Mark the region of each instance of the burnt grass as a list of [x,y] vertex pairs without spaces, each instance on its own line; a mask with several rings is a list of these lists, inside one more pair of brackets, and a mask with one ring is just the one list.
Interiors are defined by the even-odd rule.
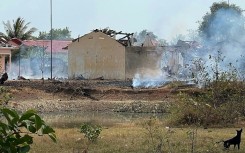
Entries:
[[12,88],[24,88],[35,89],[49,93],[67,95],[72,95],[73,97],[80,98],[85,97],[89,98],[93,100],[100,100],[104,98],[108,98],[108,100],[116,99],[123,100],[161,100],[174,94],[177,93],[177,89],[170,88],[166,86],[161,87],[157,88],[132,88],[132,81],[104,80],[64,80],[62,81],[56,80],[10,80],[5,82],[3,86],[6,86]]
[[15,108],[24,109],[28,109],[28,107],[32,107],[41,112],[52,111],[69,111],[73,110],[100,111],[126,112],[135,113],[166,113],[170,103],[176,101],[176,96],[180,91],[191,92],[197,90],[193,87],[175,86],[174,87],[167,85],[156,88],[132,88],[132,81],[106,80],[43,80],[8,80],[2,85],[9,88],[14,98],[10,101],[11,107],[13,104]]

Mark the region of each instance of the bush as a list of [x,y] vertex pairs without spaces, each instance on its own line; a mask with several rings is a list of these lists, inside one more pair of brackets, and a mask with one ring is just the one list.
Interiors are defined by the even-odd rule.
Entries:
[[177,125],[184,125],[182,124],[204,126],[219,124],[225,125],[228,124],[232,124],[239,120],[239,117],[243,117],[245,113],[244,114],[245,98],[245,87],[244,82],[223,80],[221,81],[216,81],[211,83],[204,88],[191,92],[180,93],[178,100],[171,108],[172,112],[171,119],[171,123]]
[[3,106],[7,104],[8,102],[12,97],[12,96],[9,92],[9,91],[6,87],[0,86],[0,106]]
[[81,125],[80,132],[83,133],[84,133],[85,138],[86,138],[91,142],[95,142],[99,136],[101,131],[102,131],[102,127],[101,126],[88,123],[85,123]]
[[148,152],[163,152],[163,148],[166,138],[164,136],[166,135],[163,130],[164,130],[163,126],[156,117],[151,117],[151,118],[142,123],[142,127],[143,126],[145,130],[146,128],[146,134],[145,132],[146,139],[143,145],[143,146],[147,146]]
[[47,134],[54,142],[56,142],[56,138],[55,131],[50,127],[45,124],[45,123],[35,111],[31,110],[27,111],[21,115],[20,115],[14,110],[12,110],[7,108],[4,108],[0,109],[1,114],[5,119],[6,123],[2,121],[0,121],[0,152],[3,153],[24,153],[29,152],[30,148],[30,146],[33,142],[33,137],[29,134],[36,134],[40,136]]

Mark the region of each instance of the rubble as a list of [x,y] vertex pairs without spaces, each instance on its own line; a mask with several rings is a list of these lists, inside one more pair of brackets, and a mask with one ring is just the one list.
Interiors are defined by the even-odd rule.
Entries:
[[104,80],[104,77],[102,75],[101,77],[95,78],[92,80]]
[[26,79],[26,78],[22,76],[18,76],[18,78],[16,79],[21,80],[26,80],[30,81],[30,79]]
[[85,79],[87,78],[83,77],[82,73],[81,75],[76,77],[75,80],[87,80]]
[[95,32],[102,32],[107,35],[113,38],[116,38],[116,36],[121,35],[122,35],[124,36],[118,39],[116,39],[119,43],[125,46],[132,46],[132,38],[134,33],[125,33],[121,31],[118,32],[114,30],[112,30],[108,28],[103,28],[105,29],[96,29],[92,31]]

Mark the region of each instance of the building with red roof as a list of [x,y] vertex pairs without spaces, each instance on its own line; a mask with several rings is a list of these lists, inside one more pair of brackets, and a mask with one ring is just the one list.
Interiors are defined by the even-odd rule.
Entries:
[[[11,50],[19,49],[18,48],[18,47],[7,42],[7,40],[5,40],[2,36],[0,39],[0,73],[3,73],[7,71],[7,68],[5,67],[9,67],[10,70],[11,68],[11,57],[12,55]],[[8,59],[8,60],[5,59],[9,58]]]
[[[42,47],[46,48],[45,52],[50,53],[51,51],[51,40],[26,40],[22,41],[23,46],[32,47],[38,46],[36,47]],[[65,47],[69,45],[72,41],[56,40],[52,40],[52,52],[55,53],[67,53],[68,50],[64,49]]]
[[[16,66],[21,67],[12,71],[13,75],[14,74],[18,73],[15,71],[19,71],[18,74],[29,78],[40,78],[45,72],[44,76],[48,77],[50,72],[51,72],[51,60],[53,64],[52,67],[52,71],[55,77],[65,77],[67,76],[62,74],[66,74],[68,61],[68,50],[64,47],[66,47],[73,41],[57,40],[52,40],[52,49],[51,51],[51,40],[23,40],[23,41],[16,38],[15,38],[10,41],[9,40],[9,44],[17,46],[20,48],[20,54],[14,56],[18,56],[15,59]],[[50,55],[52,51],[52,61]]]

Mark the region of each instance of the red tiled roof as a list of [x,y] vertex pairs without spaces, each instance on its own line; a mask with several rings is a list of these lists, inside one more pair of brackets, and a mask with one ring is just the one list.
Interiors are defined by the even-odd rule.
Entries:
[[[26,46],[34,46],[45,47],[45,48],[47,47],[46,51],[49,52],[51,52],[51,40],[26,40],[22,41],[22,44]],[[67,52],[67,50],[63,49],[64,47],[68,46],[68,43],[69,45],[72,41],[55,40],[54,40],[52,40],[52,52]]]
[[10,44],[19,46],[23,43],[22,42],[20,39],[17,38],[13,38],[7,43],[11,43]]
[[19,46],[8,42],[5,38],[1,37],[0,38],[0,47],[3,48],[13,49],[17,49],[18,47],[16,46]]

